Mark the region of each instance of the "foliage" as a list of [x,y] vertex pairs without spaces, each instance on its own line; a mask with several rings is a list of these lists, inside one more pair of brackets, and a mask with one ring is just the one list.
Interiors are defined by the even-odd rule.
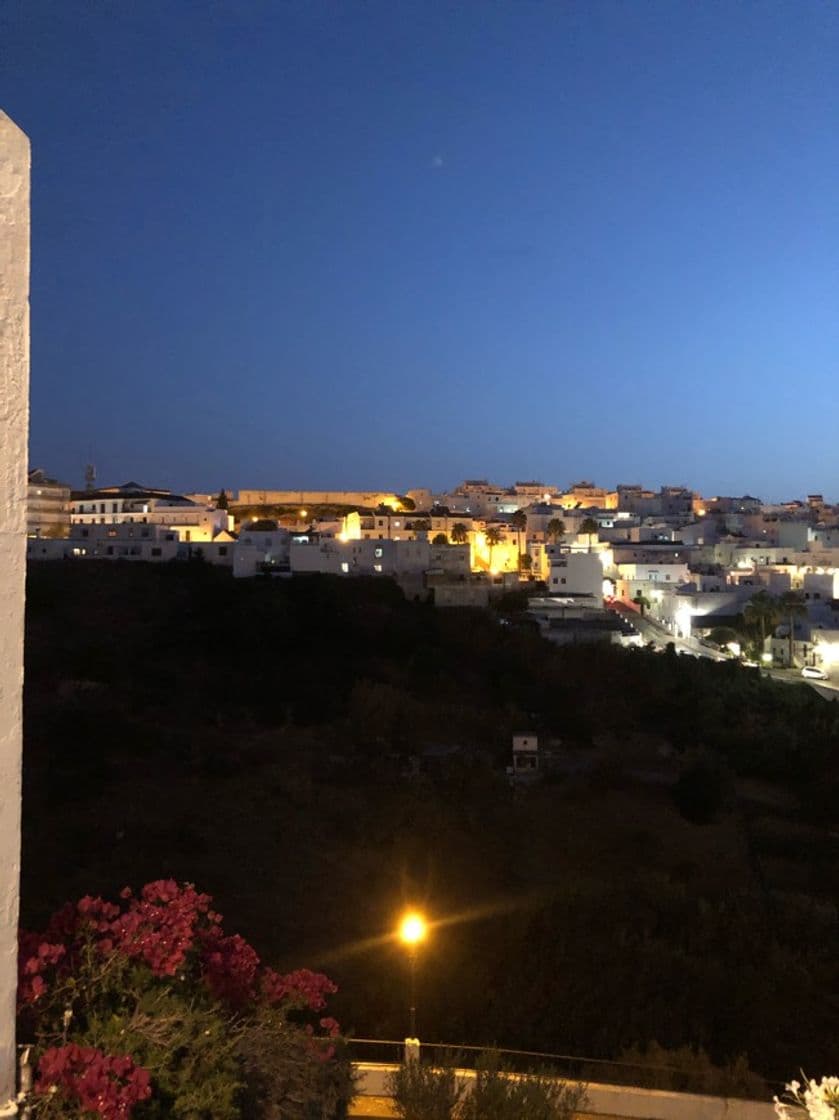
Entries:
[[632,600],[639,608],[642,617],[644,617],[646,611],[651,605],[649,598],[645,596],[641,590],[638,590]]
[[432,540],[432,544],[439,546],[448,544],[448,538],[445,533],[440,532],[435,535]]
[[[314,953],[369,939],[384,929],[404,896],[425,897],[441,916],[503,901],[502,911],[479,921],[447,925],[435,934],[434,962],[419,975],[422,1032],[429,1037],[613,1058],[626,1046],[656,1038],[668,1049],[700,1045],[722,1066],[747,1049],[755,1070],[780,1081],[790,1068],[839,1068],[834,1008],[821,994],[836,987],[839,799],[839,710],[805,685],[776,683],[731,663],[603,646],[556,647],[524,625],[499,626],[497,613],[472,609],[437,610],[410,602],[388,579],[237,581],[211,565],[31,565],[27,593],[22,920],[36,929],[65,897],[113,893],[123,882],[164,876],[210,883],[242,935],[288,969],[305,945]],[[398,1038],[404,1027],[403,959],[384,950],[337,958],[333,968],[341,989],[329,1006],[361,1036]],[[684,821],[672,803],[680,759],[715,759],[736,784],[729,809],[700,829]],[[505,778],[512,733],[531,729],[559,763],[550,784],[513,792]],[[785,841],[782,860],[764,855],[753,817],[759,811]],[[604,755],[620,762],[616,781],[597,782]],[[785,1007],[785,1031],[765,1031],[779,1004]]]
[[673,791],[674,800],[682,816],[691,823],[704,825],[711,822],[723,806],[726,789],[726,777],[721,766],[717,760],[703,756],[693,760],[686,765],[679,777]]
[[387,1077],[388,1092],[392,1096],[394,1110],[399,1120],[452,1120],[463,1097],[464,1087],[457,1079],[455,1068],[452,1064],[435,1067],[422,1064],[419,1060],[408,1060]]
[[586,517],[581,522],[579,530],[580,534],[588,536],[589,551],[591,547],[591,538],[598,533],[599,529],[598,521],[591,517]]
[[565,535],[566,531],[566,523],[560,518],[553,518],[548,522],[546,531],[549,538],[555,543],[560,542]]
[[402,1120],[551,1120],[568,1120],[586,1104],[585,1086],[566,1082],[548,1073],[516,1073],[503,1067],[496,1053],[488,1052],[480,1056],[473,1079],[458,1081],[453,1063],[434,1068],[416,1060],[407,1062],[388,1078],[388,1088],[393,1097],[396,1114]]
[[[626,1083],[646,1088],[759,1100],[766,1099],[768,1092],[765,1080],[750,1069],[747,1055],[741,1053],[732,1061],[723,1065],[716,1065],[702,1047],[685,1046],[667,1049],[654,1040],[644,1047],[630,1047],[621,1052],[620,1061],[630,1067],[624,1070]],[[615,1079],[610,1066],[610,1081]]]
[[33,1040],[38,1076],[30,1103],[36,1116],[62,1116],[75,1107],[106,1120],[126,1120],[139,1104],[145,1118],[249,1120],[323,1120],[338,1116],[352,1092],[348,1061],[337,1056],[338,1022],[320,1014],[336,986],[324,975],[302,969],[284,976],[262,964],[254,949],[239,935],[227,936],[210,897],[191,886],[163,880],[147,884],[136,897],[127,887],[116,903],[88,896],[57,911],[43,933],[21,935],[19,999],[20,1035]]
[[226,492],[223,488],[219,494],[216,501],[216,508],[222,510],[229,510],[229,499]]
[[534,1073],[518,1074],[504,1068],[500,1063],[497,1055],[491,1052],[481,1057],[471,1090],[464,1098],[458,1113],[458,1120],[518,1120],[525,1117],[529,1120],[569,1120],[577,1112],[583,1109],[586,1101],[586,1091],[583,1085],[564,1081],[547,1073],[539,1074]]
[[466,525],[461,522],[457,522],[452,526],[451,537],[452,543],[461,544],[468,542],[468,531]]

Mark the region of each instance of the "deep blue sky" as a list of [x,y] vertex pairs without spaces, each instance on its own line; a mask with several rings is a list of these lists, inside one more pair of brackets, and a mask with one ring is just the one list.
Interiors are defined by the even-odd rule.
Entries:
[[32,462],[78,485],[91,455],[103,484],[130,478],[177,488],[447,485],[471,477],[688,483],[708,493],[839,494],[839,6],[818,2],[536,2],[161,0],[6,0],[0,6],[0,106],[29,133],[33,143]]

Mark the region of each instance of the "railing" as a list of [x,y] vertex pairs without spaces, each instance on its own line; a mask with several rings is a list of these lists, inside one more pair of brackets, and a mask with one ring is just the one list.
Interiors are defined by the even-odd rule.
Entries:
[[[514,1072],[532,1072],[550,1074],[564,1079],[610,1085],[668,1090],[683,1093],[696,1093],[766,1101],[773,1094],[783,1092],[784,1084],[755,1077],[754,1088],[750,1091],[744,1084],[728,1083],[724,1071],[679,1068],[672,1066],[537,1051],[457,1044],[422,1042],[420,1049],[420,1060],[435,1064],[450,1064],[462,1069],[473,1069],[481,1055],[490,1051],[495,1054],[503,1067]],[[350,1056],[354,1061],[398,1064],[404,1060],[405,1040],[390,1040],[351,1038],[348,1043]]]

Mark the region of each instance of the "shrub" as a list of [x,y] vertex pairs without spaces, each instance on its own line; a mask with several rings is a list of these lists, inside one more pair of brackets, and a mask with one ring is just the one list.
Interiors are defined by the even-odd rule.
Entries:
[[549,1074],[515,1073],[501,1065],[496,1054],[490,1053],[480,1058],[471,1092],[464,1098],[457,1120],[560,1120],[568,1120],[582,1107],[586,1099],[585,1087],[579,1084],[566,1082]]
[[226,935],[209,896],[170,880],[148,884],[136,897],[127,887],[116,902],[87,897],[55,914],[44,933],[21,935],[18,1036],[32,1041],[38,1076],[28,1104],[36,1117],[98,1116],[105,1120],[130,1120],[135,1107],[144,1120],[171,1117],[186,1120],[332,1120],[343,1115],[352,1093],[352,1077],[334,1019],[322,1015],[327,997],[337,989],[326,976],[303,969],[283,976],[266,967],[243,937]]
[[463,1096],[463,1087],[458,1083],[453,1065],[434,1067],[423,1065],[416,1059],[402,1064],[397,1071],[388,1078],[388,1091],[392,1095],[395,1113],[399,1120],[452,1120]]
[[472,1085],[459,1085],[453,1066],[433,1067],[422,1065],[417,1061],[407,1063],[388,1079],[389,1090],[393,1097],[396,1115],[402,1120],[568,1120],[585,1105],[586,1097],[585,1086],[565,1082],[549,1074],[518,1074],[502,1067],[495,1052],[480,1057]]

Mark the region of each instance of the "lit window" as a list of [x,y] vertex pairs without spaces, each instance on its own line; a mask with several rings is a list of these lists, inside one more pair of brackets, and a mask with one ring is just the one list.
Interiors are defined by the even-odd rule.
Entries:
[[383,569],[381,564],[374,564],[373,567],[375,572],[381,573]]
[[374,554],[376,558],[381,558],[383,555],[383,550],[380,546],[374,549]]
[[341,562],[341,569],[342,573],[347,574],[349,571],[349,562]]

